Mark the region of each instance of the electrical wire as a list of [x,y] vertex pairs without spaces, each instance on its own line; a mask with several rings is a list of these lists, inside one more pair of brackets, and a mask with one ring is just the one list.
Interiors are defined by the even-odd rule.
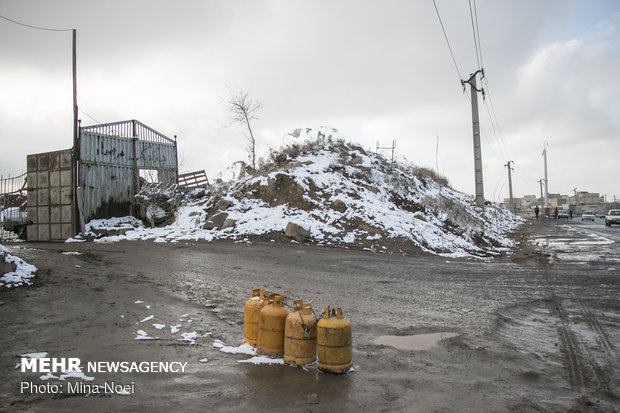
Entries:
[[79,113],[80,112],[89,118],[97,123],[97,124],[102,125],[103,123],[96,119],[80,108],[78,108]]
[[458,75],[459,79],[460,82],[462,78],[463,78],[459,69],[451,46],[442,20],[437,6],[435,0],[432,0],[443,32],[450,54]]
[[482,67],[481,62],[480,53],[479,55],[478,38],[476,32],[476,26],[474,22],[474,18],[472,6],[472,0],[469,0],[470,19],[471,21],[475,49],[477,62],[478,66],[478,70],[481,70]]
[[480,61],[480,68],[484,67],[482,55],[482,50],[480,38],[478,19],[476,2],[477,1],[473,0],[474,11],[475,25],[476,29],[477,45]]
[[48,31],[59,32],[63,32],[72,31],[75,29],[58,29],[36,26],[24,23],[14,20],[0,14],[0,18],[4,19],[15,24],[34,29],[39,30]]

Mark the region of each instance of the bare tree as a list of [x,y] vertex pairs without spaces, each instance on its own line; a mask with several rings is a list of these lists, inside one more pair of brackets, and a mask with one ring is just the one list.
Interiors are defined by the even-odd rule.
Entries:
[[251,97],[249,93],[240,89],[239,91],[232,91],[230,99],[227,102],[227,106],[231,113],[233,122],[244,123],[246,124],[249,131],[250,151],[251,151],[252,169],[256,171],[256,141],[252,131],[250,121],[256,119],[259,111],[262,107],[262,104],[257,100]]

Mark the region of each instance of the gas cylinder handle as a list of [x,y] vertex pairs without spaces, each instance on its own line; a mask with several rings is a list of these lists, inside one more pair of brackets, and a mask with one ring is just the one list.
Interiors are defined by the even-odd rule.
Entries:
[[324,319],[329,319],[330,313],[330,307],[328,306],[326,306],[323,316]]
[[274,298],[274,304],[277,305],[284,305],[284,297],[283,297],[279,295],[275,295]]
[[259,289],[253,289],[251,293],[251,298],[255,297],[259,297],[261,292],[261,290]]
[[337,317],[338,319],[342,319],[344,318],[343,313],[341,307],[338,307],[337,310]]
[[269,296],[269,291],[267,290],[261,290],[260,292],[260,296],[261,300],[268,300]]
[[296,300],[294,300],[293,307],[293,312],[301,310],[301,309],[303,305],[303,301],[300,299]]

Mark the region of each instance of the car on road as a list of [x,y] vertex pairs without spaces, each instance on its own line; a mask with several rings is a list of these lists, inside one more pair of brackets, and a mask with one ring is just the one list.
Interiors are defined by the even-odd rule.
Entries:
[[595,214],[591,211],[584,211],[582,214],[581,219],[582,221],[587,220],[595,221]]
[[610,226],[614,224],[620,224],[620,209],[612,209],[611,211],[610,209],[605,219],[605,224],[606,226]]
[[558,219],[563,218],[569,219],[569,212],[565,210],[561,210],[560,212],[559,210],[557,217]]

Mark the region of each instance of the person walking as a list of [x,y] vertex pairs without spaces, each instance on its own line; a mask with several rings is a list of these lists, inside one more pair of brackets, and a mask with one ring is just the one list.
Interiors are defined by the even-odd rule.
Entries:
[[539,218],[539,214],[540,210],[538,206],[536,206],[534,210],[536,217],[537,221]]
[[557,221],[558,217],[558,207],[555,207],[554,212],[554,219],[556,219]]
[[573,213],[572,209],[569,209],[569,216],[572,221],[573,218]]

